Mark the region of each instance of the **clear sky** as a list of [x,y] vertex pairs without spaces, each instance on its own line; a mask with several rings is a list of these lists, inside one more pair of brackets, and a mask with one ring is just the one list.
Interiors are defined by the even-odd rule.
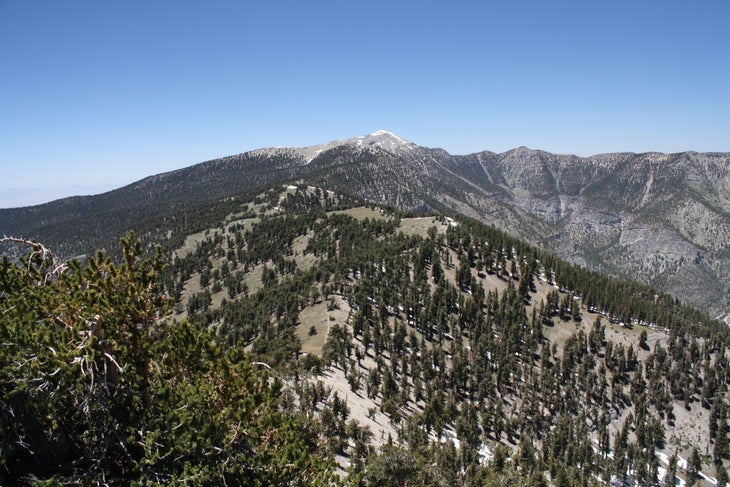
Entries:
[[730,151],[730,3],[726,0],[502,1],[349,1],[25,0],[0,0],[0,208],[33,204],[63,196],[104,191],[161,172],[261,147],[311,145],[386,129],[420,145],[443,148],[456,155],[487,150],[501,152],[517,146],[582,155],[618,151]]

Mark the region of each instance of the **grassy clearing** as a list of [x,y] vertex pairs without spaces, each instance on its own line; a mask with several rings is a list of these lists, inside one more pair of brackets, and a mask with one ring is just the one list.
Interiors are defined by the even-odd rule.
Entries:
[[312,268],[317,260],[317,258],[312,254],[305,254],[305,251],[309,242],[309,239],[313,236],[313,232],[311,232],[306,235],[300,236],[295,238],[292,243],[292,250],[294,254],[294,259],[299,270],[305,272]]
[[423,237],[426,237],[429,228],[435,227],[438,233],[445,233],[446,231],[447,225],[442,223],[435,217],[419,217],[417,218],[406,218],[402,219],[399,228],[400,231],[407,235],[415,235]]
[[243,225],[242,229],[243,231],[250,230],[255,224],[259,223],[261,219],[258,216],[253,218],[241,219],[232,221],[226,224],[226,231],[230,231],[231,227],[238,225]]
[[270,260],[265,263],[250,268],[248,273],[245,274],[243,280],[246,285],[248,289],[249,294],[253,294],[259,291],[263,287],[262,280],[263,273],[264,267],[270,268],[274,266]]
[[[335,296],[334,300],[339,309],[328,310],[329,303],[329,299],[324,300],[306,308],[301,311],[299,317],[300,324],[297,327],[297,335],[300,339],[302,343],[301,351],[305,353],[321,356],[323,347],[325,343],[330,329],[334,324],[345,325],[349,314],[350,307],[340,296]],[[310,330],[314,326],[317,334],[310,335]]]
[[179,249],[174,252],[174,255],[180,258],[184,258],[191,253],[194,252],[198,244],[204,241],[208,236],[213,229],[209,229],[194,234],[188,235],[185,240],[183,244]]
[[364,220],[365,218],[381,220],[386,220],[390,218],[385,215],[379,210],[375,209],[375,210],[368,207],[357,207],[345,210],[337,211],[328,214],[343,214],[348,215],[356,219],[360,220]]

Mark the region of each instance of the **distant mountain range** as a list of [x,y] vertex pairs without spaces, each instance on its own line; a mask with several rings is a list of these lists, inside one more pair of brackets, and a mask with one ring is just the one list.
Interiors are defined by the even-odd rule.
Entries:
[[242,194],[252,194],[272,184],[299,181],[355,195],[372,202],[415,211],[455,212],[486,222],[547,249],[568,260],[594,269],[646,282],[716,316],[730,312],[730,153],[615,153],[583,157],[553,154],[521,147],[500,154],[487,151],[466,155],[452,155],[441,149],[418,146],[386,131],[305,148],[266,148],[210,161],[154,176],[102,195],[73,197],[31,207],[0,210],[0,234],[37,238],[67,257],[90,252],[110,245],[130,228],[154,238],[171,238],[182,221],[192,214],[219,218],[225,215],[225,202]]

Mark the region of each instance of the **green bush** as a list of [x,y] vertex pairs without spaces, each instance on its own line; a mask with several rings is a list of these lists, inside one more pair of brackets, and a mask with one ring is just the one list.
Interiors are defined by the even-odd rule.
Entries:
[[331,462],[318,453],[315,427],[277,406],[281,384],[262,371],[252,371],[251,358],[239,348],[226,348],[215,342],[213,335],[186,322],[161,328],[155,323],[169,311],[170,301],[160,292],[156,274],[164,267],[159,251],[154,258],[141,258],[141,246],[130,236],[122,240],[123,260],[118,265],[100,253],[83,266],[76,262],[59,265],[42,245],[26,241],[32,251],[18,263],[3,258],[0,268],[0,482],[67,484],[165,484],[181,481],[191,485],[233,485],[322,484],[331,481]]

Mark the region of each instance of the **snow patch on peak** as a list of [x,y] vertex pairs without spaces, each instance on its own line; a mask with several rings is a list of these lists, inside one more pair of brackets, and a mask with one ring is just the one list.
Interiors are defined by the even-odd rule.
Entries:
[[410,142],[404,139],[403,139],[392,132],[385,130],[379,130],[375,132],[374,132],[368,135],[371,137],[377,138],[378,137],[387,137],[395,139],[400,142],[404,144],[409,144]]
[[[387,149],[393,150],[404,149],[412,149],[415,145],[411,142],[406,140],[387,130],[378,130],[363,137],[368,143],[368,145],[377,146]],[[361,140],[361,137],[357,138]]]
[[286,151],[299,155],[305,159],[305,164],[308,164],[321,153],[341,145],[351,145],[363,150],[366,147],[378,147],[390,152],[397,154],[412,153],[417,147],[415,144],[396,135],[392,132],[385,130],[379,130],[372,133],[341,140],[336,140],[323,144],[305,147],[294,147],[278,149],[266,149],[258,150],[267,152],[278,151]]
[[399,140],[403,140],[392,132],[385,130],[379,130],[370,134],[369,135],[373,137],[381,136],[386,135],[384,136],[389,136],[395,138]]

